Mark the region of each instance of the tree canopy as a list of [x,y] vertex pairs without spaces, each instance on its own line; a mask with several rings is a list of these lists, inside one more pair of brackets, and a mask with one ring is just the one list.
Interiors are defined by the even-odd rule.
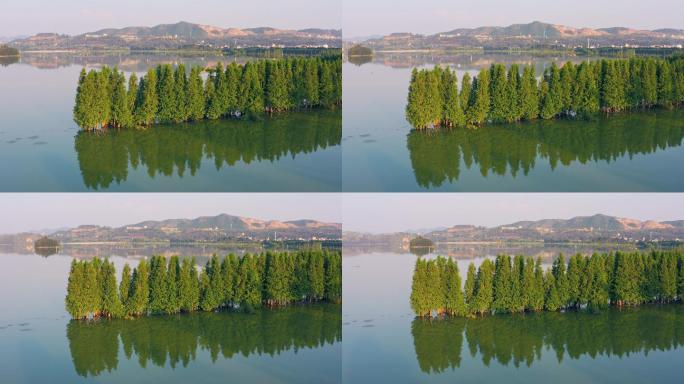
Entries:
[[116,68],[104,67],[100,70],[80,71],[72,117],[78,126],[86,130],[109,128],[125,128],[229,117],[236,118],[261,114],[313,108],[335,108],[342,103],[341,76],[341,58],[337,56],[320,57],[298,57],[267,60],[250,61],[243,65],[232,63],[224,67],[219,61],[215,67],[205,68],[194,66],[187,71],[183,63],[176,66],[166,64],[151,68],[139,80],[134,73],[127,80],[123,73]]
[[545,69],[539,81],[536,76],[534,65],[523,65],[521,75],[519,65],[513,63],[507,71],[503,64],[494,63],[487,69],[483,69],[471,81],[471,75],[466,72],[462,77],[459,95],[456,74],[447,67],[436,66],[432,69],[413,69],[410,82],[405,112],[408,122],[415,128],[480,126],[486,124],[584,116],[601,111],[607,114],[621,111],[659,107],[670,108],[684,104],[684,59],[677,57],[663,59],[635,57],[628,59],[605,59],[598,61],[585,61],[578,65],[568,62],[560,67],[553,63]]
[[261,306],[280,307],[294,303],[341,302],[341,253],[316,250],[304,250],[295,252],[267,252],[260,254],[247,254],[239,258],[232,254],[222,258],[214,255],[203,268],[198,268],[194,258],[188,258],[153,256],[149,260],[143,260],[133,269],[126,263],[118,285],[113,262],[96,258],[81,261],[72,260],[64,306],[74,319],[83,319],[103,317],[116,318],[199,311],[234,310],[250,310]]
[[419,258],[415,264],[410,301],[412,308],[418,317],[445,316],[468,316],[498,313],[513,313],[578,309],[633,306],[649,303],[663,304],[681,302],[684,297],[684,253],[679,251],[654,251],[647,253],[631,253],[619,252],[589,255],[575,254],[567,262],[562,254],[554,260],[552,267],[544,271],[540,259],[535,260],[531,257],[500,255],[493,262],[487,258],[477,269],[472,262],[469,266],[464,288],[462,288],[457,265],[449,258],[440,257],[430,260]]

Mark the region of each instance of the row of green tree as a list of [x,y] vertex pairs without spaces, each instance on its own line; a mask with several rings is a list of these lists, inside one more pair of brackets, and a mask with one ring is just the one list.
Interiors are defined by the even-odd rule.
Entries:
[[104,67],[100,70],[82,70],[79,77],[73,113],[74,121],[82,128],[88,130],[108,127],[121,128],[144,126],[161,123],[175,123],[249,115],[317,107],[331,108],[341,103],[341,57],[299,57],[283,59],[250,61],[244,64],[231,63],[225,67],[219,62],[215,67],[206,69],[193,65],[188,74],[183,63],[174,67],[167,64],[148,69],[147,73],[139,79],[133,73],[127,80],[123,73],[116,68]]
[[187,367],[205,351],[215,363],[219,358],[227,359],[254,354],[276,356],[285,351],[315,349],[340,342],[342,337],[341,305],[324,303],[302,306],[293,306],[276,310],[262,309],[249,314],[235,312],[197,313],[186,316],[151,316],[140,318],[133,322],[122,319],[114,319],[106,321],[87,322],[72,320],[67,324],[66,333],[72,360],[77,374],[84,377],[95,376],[118,369],[120,360],[126,359],[133,364],[137,361],[143,368],[151,364],[160,367]]
[[601,359],[640,357],[653,353],[680,349],[684,344],[684,306],[674,305],[664,306],[654,305],[623,309],[612,308],[600,311],[542,312],[523,316],[491,316],[477,319],[451,318],[440,321],[422,318],[415,318],[411,328],[417,361],[421,370],[427,373],[439,373],[460,368],[464,358],[480,359],[485,366],[491,366],[493,362],[506,366],[520,367],[555,360],[560,364],[569,359]]
[[302,302],[341,302],[341,252],[307,251],[247,254],[239,258],[232,254],[221,259],[214,255],[199,272],[193,258],[186,258],[154,256],[148,261],[144,259],[132,270],[128,264],[124,266],[120,281],[117,285],[116,273],[113,263],[106,259],[93,258],[92,260],[72,261],[65,301],[66,309],[74,319],[105,317],[112,318],[142,316],[152,314],[166,314],[224,309],[250,310],[265,305],[273,307]]
[[459,87],[456,73],[447,67],[436,66],[431,70],[414,68],[410,80],[406,118],[415,128],[476,126],[491,123],[513,122],[527,120],[585,116],[601,111],[608,113],[632,109],[652,108],[658,106],[669,108],[680,105],[684,100],[684,58],[657,59],[653,58],[632,58],[627,60],[615,60],[585,61],[578,65],[568,62],[559,67],[554,63],[545,69],[541,78],[537,79],[534,65],[524,65],[521,74],[519,65],[513,64],[508,69],[502,64],[492,64],[489,69],[482,69],[473,79],[468,72],[463,75]]
[[587,308],[600,308],[610,306],[634,306],[646,303],[668,303],[681,301],[684,294],[684,252],[672,251],[655,251],[648,253],[626,253],[620,252],[588,255],[576,254],[566,263],[562,253],[553,263],[552,267],[545,270],[542,266],[540,258],[534,259],[530,257],[499,255],[494,262],[486,258],[478,268],[471,262],[463,287],[457,264],[450,258],[439,257],[431,260],[417,259],[415,266],[410,301],[412,309],[419,316],[470,316],[497,313],[512,313]]

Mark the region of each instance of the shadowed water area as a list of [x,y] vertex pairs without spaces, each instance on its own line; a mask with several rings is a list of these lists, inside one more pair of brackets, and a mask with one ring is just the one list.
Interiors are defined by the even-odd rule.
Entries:
[[148,129],[112,130],[96,133],[80,131],[71,117],[79,71],[82,67],[97,68],[104,65],[117,66],[128,75],[133,72],[140,75],[149,68],[164,63],[211,66],[218,62],[244,61],[250,59],[212,56],[146,55],[142,54],[128,55],[75,56],[60,54],[26,54],[15,63],[9,63],[0,67],[0,113],[3,117],[3,124],[0,128],[0,159],[5,165],[0,168],[1,190],[8,191],[333,191],[341,189],[341,110],[296,111],[256,120],[221,120],[186,124],[154,126]]
[[[489,316],[483,318],[417,319],[409,305],[413,269],[417,255],[377,251],[343,257],[344,293],[346,302],[342,317],[344,338],[342,371],[346,381],[374,380],[401,383],[419,382],[426,383],[466,382],[561,383],[591,382],[602,383],[675,382],[679,377],[681,360],[684,356],[684,305],[674,304],[664,306],[650,305],[620,310],[614,308],[595,312],[585,311],[562,313],[555,312]],[[477,266],[486,258],[494,258],[494,253],[483,253],[478,257],[455,257],[463,280],[470,261]],[[552,259],[544,259],[543,264],[549,266]]]
[[433,55],[418,53],[377,55],[373,61],[366,63],[344,63],[344,79],[343,188],[347,191],[678,191],[684,188],[684,171],[671,165],[684,161],[684,110],[658,110],[616,114],[609,117],[597,115],[588,119],[544,121],[489,125],[476,129],[413,130],[404,117],[411,71],[414,66],[428,68],[435,64],[448,65],[457,72],[459,79],[466,71],[472,75],[494,63],[535,64],[538,77],[551,62],[582,61],[577,57],[529,57],[517,55]]
[[[72,258],[61,254],[43,257],[37,255],[2,253],[0,259],[6,267],[0,270],[0,291],[5,292],[21,292],[20,295],[3,295],[0,300],[0,367],[5,383],[42,382],[170,382],[270,382],[338,383],[341,379],[341,305],[327,304],[258,310],[251,313],[222,312],[185,314],[169,316],[154,316],[125,320],[72,321],[64,309],[67,278]],[[138,257],[110,257],[118,271],[127,263],[136,266]]]

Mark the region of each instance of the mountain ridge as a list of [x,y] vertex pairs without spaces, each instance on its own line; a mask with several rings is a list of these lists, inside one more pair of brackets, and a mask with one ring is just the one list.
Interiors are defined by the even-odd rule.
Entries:
[[584,47],[590,43],[596,46],[620,46],[627,45],[636,46],[667,45],[681,45],[684,41],[684,29],[670,28],[660,28],[652,30],[645,30],[619,26],[600,28],[576,27],[537,21],[533,21],[529,23],[521,23],[504,26],[484,26],[472,28],[458,28],[433,34],[392,33],[376,38],[365,40],[364,43],[376,49],[422,49],[460,47],[530,47],[540,45],[559,45],[575,47]]
[[[587,216],[577,216],[566,219],[554,219],[526,220],[489,227],[463,224],[455,225],[443,229],[419,234],[436,242],[523,242],[527,241],[540,242],[620,242],[634,243],[642,241],[682,241],[684,237],[684,220],[661,221],[649,220],[642,220],[598,214]],[[418,234],[409,230],[391,233],[374,234],[350,231],[343,231],[343,242],[348,244],[361,243],[399,243],[404,242]]]
[[54,33],[38,33],[34,35],[10,41],[9,45],[23,50],[38,49],[118,48],[178,48],[186,46],[204,46],[214,48],[241,47],[263,47],[272,46],[295,47],[299,46],[316,47],[328,46],[335,47],[341,46],[342,33],[340,29],[308,28],[298,30],[292,29],[282,29],[265,26],[252,28],[219,27],[210,25],[181,21],[176,23],[147,26],[131,26],[119,28],[104,28],[96,31],[73,35]]
[[[163,241],[190,241],[213,242],[240,240],[260,241],[276,239],[281,240],[337,240],[342,237],[342,223],[332,223],[309,219],[300,219],[284,221],[278,220],[268,220],[224,214],[211,216],[201,216],[189,219],[185,218],[176,218],[161,220],[148,220],[114,227],[99,225],[85,224],[60,230],[47,234],[52,238],[64,243],[93,242]],[[41,233],[24,232],[12,234],[0,234],[0,243],[20,243],[26,239],[34,239],[45,234]]]

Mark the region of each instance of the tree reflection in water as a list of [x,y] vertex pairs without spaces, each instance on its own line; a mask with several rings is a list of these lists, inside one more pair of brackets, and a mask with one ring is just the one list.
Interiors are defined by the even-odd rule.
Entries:
[[195,175],[204,159],[212,159],[217,171],[225,165],[232,166],[241,161],[246,164],[258,161],[276,162],[283,157],[310,153],[333,146],[340,145],[342,132],[341,115],[339,111],[316,110],[307,112],[296,112],[255,121],[226,119],[188,124],[162,125],[142,130],[111,130],[103,132],[79,132],[75,138],[75,147],[84,184],[91,189],[107,188],[113,183],[121,183],[127,179],[129,167],[136,169],[141,165],[146,167],[149,177],[153,179],[157,175],[185,177],[187,173]]
[[163,368],[168,363],[172,369],[180,365],[184,367],[196,359],[198,351],[208,351],[214,363],[219,357],[229,359],[237,355],[247,357],[253,354],[275,356],[288,350],[312,349],[340,342],[342,337],[341,322],[341,305],[331,304],[318,305],[296,306],[272,310],[264,309],[251,314],[230,312],[203,313],[169,316],[152,316],[133,319],[101,320],[89,322],[71,320],[67,326],[66,333],[75,370],[78,375],[86,377],[116,370],[119,362],[119,345],[123,345],[124,357],[129,360],[135,358],[143,369],[149,363]]
[[491,174],[503,176],[507,173],[516,178],[520,173],[527,175],[535,166],[535,161],[547,160],[552,170],[576,162],[583,164],[591,162],[611,162],[624,157],[632,158],[635,154],[647,154],[681,145],[684,137],[684,110],[665,111],[659,110],[618,114],[608,117],[598,116],[591,120],[573,121],[565,120],[541,121],[504,125],[493,125],[476,129],[450,129],[413,131],[408,134],[407,143],[413,170],[417,183],[424,188],[438,187],[447,182],[452,183],[458,180],[463,165],[469,169],[474,165],[478,167],[484,178]]
[[[516,367],[523,365],[530,367],[546,353],[554,353],[559,364],[565,359],[595,358],[601,356],[621,358],[633,354],[647,354],[651,351],[676,349],[684,345],[684,306],[678,305],[662,306],[647,306],[620,310],[615,308],[597,312],[571,311],[566,313],[546,312],[521,315],[496,315],[473,319],[453,318],[434,320],[416,318],[412,324],[412,332],[417,360],[421,370],[426,373],[438,373],[461,367],[462,353],[469,353],[474,358],[479,356],[486,367],[494,361],[506,366],[510,364]],[[462,347],[465,340],[467,351]]]

